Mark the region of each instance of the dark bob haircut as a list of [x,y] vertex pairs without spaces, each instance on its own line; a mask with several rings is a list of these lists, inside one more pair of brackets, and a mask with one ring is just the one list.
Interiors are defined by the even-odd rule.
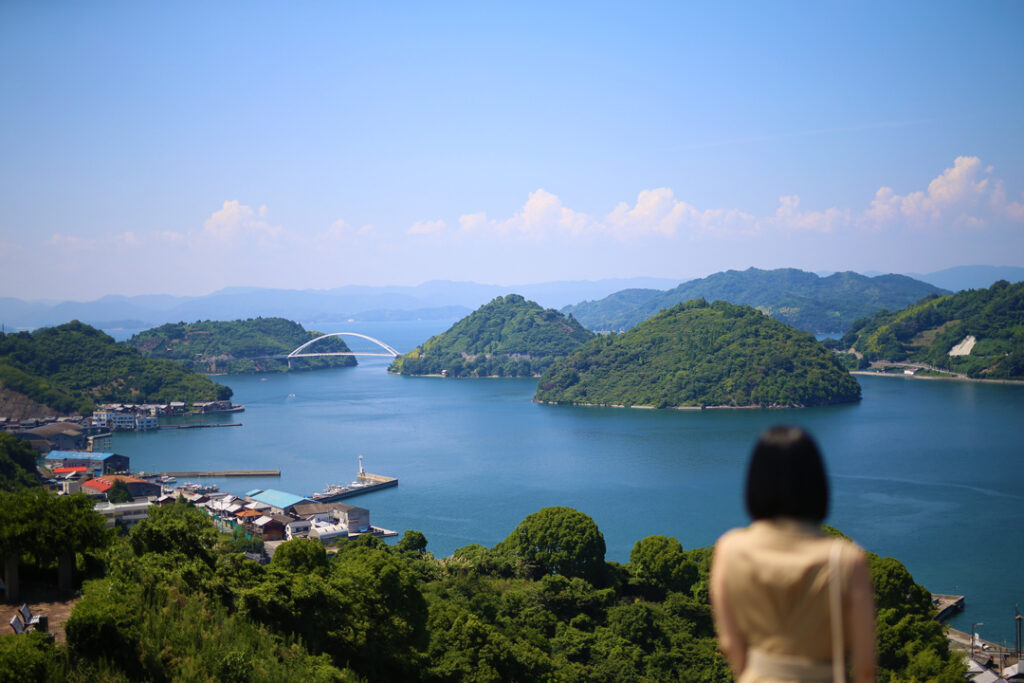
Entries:
[[827,515],[829,504],[829,491],[824,467],[819,450],[811,436],[796,426],[779,426],[768,430],[760,438],[754,449],[750,460],[746,485],[746,503],[749,514],[754,520],[789,517],[820,524]]

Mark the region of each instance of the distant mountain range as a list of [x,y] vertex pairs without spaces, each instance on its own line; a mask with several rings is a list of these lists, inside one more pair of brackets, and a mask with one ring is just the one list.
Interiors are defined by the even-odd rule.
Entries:
[[[415,320],[419,319],[456,320],[498,296],[517,293],[547,308],[562,309],[568,305],[597,300],[625,291],[640,290],[669,290],[684,281],[662,278],[621,278],[590,281],[567,281],[508,286],[469,282],[431,281],[415,286],[349,286],[326,290],[291,290],[248,287],[229,287],[204,296],[149,295],[131,296],[111,295],[89,302],[26,301],[0,296],[0,324],[7,330],[22,330],[56,325],[75,319],[109,331],[118,329],[139,330],[169,323],[276,316],[316,325],[347,321]],[[964,266],[922,275],[911,274],[915,279],[952,291],[969,288],[984,288],[1001,279],[1013,282],[1024,280],[1024,267]]]
[[588,301],[561,309],[590,329],[620,331],[632,328],[660,311],[693,299],[721,300],[755,307],[775,319],[806,331],[817,333],[843,332],[856,320],[884,309],[897,310],[914,303],[928,295],[950,293],[930,284],[901,275],[881,275],[870,278],[853,272],[835,273],[826,277],[795,269],[762,270],[751,268],[744,271],[731,270],[687,282],[667,291],[644,289],[623,290],[598,301]]
[[439,320],[457,320],[495,297],[515,292],[550,308],[557,308],[589,298],[600,298],[627,287],[645,287],[664,288],[676,285],[680,281],[661,278],[622,278],[591,281],[568,281],[512,286],[482,284],[470,282],[433,281],[414,286],[349,286],[327,290],[291,290],[248,287],[229,287],[205,296],[146,295],[134,296],[109,295],[90,302],[39,302],[0,297],[0,323],[8,330],[32,329],[60,324],[75,319],[103,329],[143,329],[167,323],[270,317],[279,317],[315,325],[352,320],[363,321],[434,319]]

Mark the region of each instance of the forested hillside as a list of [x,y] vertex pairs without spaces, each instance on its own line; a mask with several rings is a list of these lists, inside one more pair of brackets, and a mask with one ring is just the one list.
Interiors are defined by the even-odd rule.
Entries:
[[[422,681],[440,683],[471,681],[590,681],[604,683],[671,681],[731,682],[732,677],[717,648],[708,601],[709,548],[685,549],[677,539],[660,535],[638,539],[626,564],[606,561],[604,537],[591,517],[572,508],[552,507],[530,514],[495,548],[469,544],[443,560],[430,555],[424,534],[409,530],[393,548],[370,536],[340,543],[337,554],[329,558],[319,541],[296,539],[279,545],[269,566],[247,560],[240,551],[260,548],[242,535],[219,534],[204,512],[183,502],[150,508],[149,517],[120,538],[103,533],[103,521],[83,495],[55,497],[38,490],[0,494],[0,549],[25,548],[23,575],[52,576],[61,550],[50,539],[72,542],[88,581],[66,627],[67,643],[54,643],[43,634],[0,637],[0,672],[17,672],[15,680],[110,681],[137,680],[302,681]],[[879,680],[962,681],[964,667],[950,650],[927,593],[897,560],[868,555],[877,606]]]
[[860,387],[826,348],[809,335],[768,317],[748,306],[737,306],[720,300],[710,304],[701,299],[674,306],[622,334],[610,334],[594,339],[569,356],[556,361],[540,379],[535,399],[543,402],[596,405],[671,407],[694,406],[812,406],[855,401],[860,399]]
[[[288,361],[267,357],[286,355],[304,343],[322,335],[318,332],[305,330],[300,324],[281,318],[259,318],[229,321],[200,321],[189,323],[166,324],[133,336],[127,343],[148,357],[175,360],[196,371],[225,373],[282,372],[290,370]],[[291,369],[315,369],[356,365],[356,359],[351,356],[297,359],[291,360]],[[350,352],[349,348],[340,337],[331,337],[317,343],[309,352]]]
[[[896,312],[883,311],[871,317],[857,321],[842,339],[831,345],[841,349],[853,349],[863,355],[862,365],[875,360],[909,361],[927,364],[976,378],[1003,379],[1024,379],[1024,282],[1013,284],[1001,280],[987,289],[964,291],[951,296],[931,297],[917,304]],[[949,355],[959,345],[958,355]]]
[[9,390],[22,394],[36,402],[65,413],[90,413],[95,403],[112,402],[137,402],[204,401],[230,398],[232,390],[171,361],[144,358],[138,351],[115,341],[103,332],[77,321],[73,321],[56,327],[0,335],[0,383]]
[[443,373],[450,377],[522,377],[537,376],[549,366],[556,357],[564,356],[594,336],[571,317],[566,317],[552,309],[545,309],[519,295],[511,294],[493,300],[458,322],[447,331],[431,338],[409,353],[397,358],[389,368],[390,372],[405,375],[438,375]]
[[931,294],[946,294],[944,289],[901,275],[882,275],[870,278],[853,272],[836,273],[824,278],[812,273],[794,269],[763,270],[751,268],[744,271],[728,271],[686,282],[669,291],[645,289],[623,290],[598,301],[589,301],[563,308],[562,313],[571,314],[590,330],[626,330],[661,310],[691,299],[721,300],[752,306],[781,321],[803,330],[816,333],[832,333],[846,331],[853,321],[882,309],[895,309],[907,306]]

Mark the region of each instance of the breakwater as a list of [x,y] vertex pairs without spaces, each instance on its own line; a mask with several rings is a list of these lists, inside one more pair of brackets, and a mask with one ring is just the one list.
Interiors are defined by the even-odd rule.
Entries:
[[243,423],[204,423],[202,424],[165,425],[160,425],[158,428],[162,430],[167,429],[197,429],[206,428],[229,427],[241,427]]
[[281,477],[281,470],[275,470],[267,469],[265,470],[236,470],[214,471],[192,471],[170,472],[160,472],[158,476],[185,477]]

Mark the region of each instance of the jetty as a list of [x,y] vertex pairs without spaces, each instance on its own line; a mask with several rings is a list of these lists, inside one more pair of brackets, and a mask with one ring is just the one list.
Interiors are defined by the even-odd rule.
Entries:
[[280,477],[282,471],[278,470],[228,470],[224,471],[193,471],[171,472],[162,472],[154,476],[182,477],[187,478],[212,477]]
[[946,620],[955,614],[964,610],[965,604],[965,596],[961,595],[941,594],[931,593],[932,603],[937,611],[936,619],[941,622]]
[[203,423],[201,424],[166,425],[160,425],[158,429],[189,429],[206,428],[229,427],[241,427],[243,423]]
[[343,486],[331,485],[323,492],[310,495],[311,500],[320,503],[331,503],[383,489],[397,486],[399,481],[396,477],[367,473],[363,470],[363,456],[359,455],[359,469],[356,480],[350,484]]

